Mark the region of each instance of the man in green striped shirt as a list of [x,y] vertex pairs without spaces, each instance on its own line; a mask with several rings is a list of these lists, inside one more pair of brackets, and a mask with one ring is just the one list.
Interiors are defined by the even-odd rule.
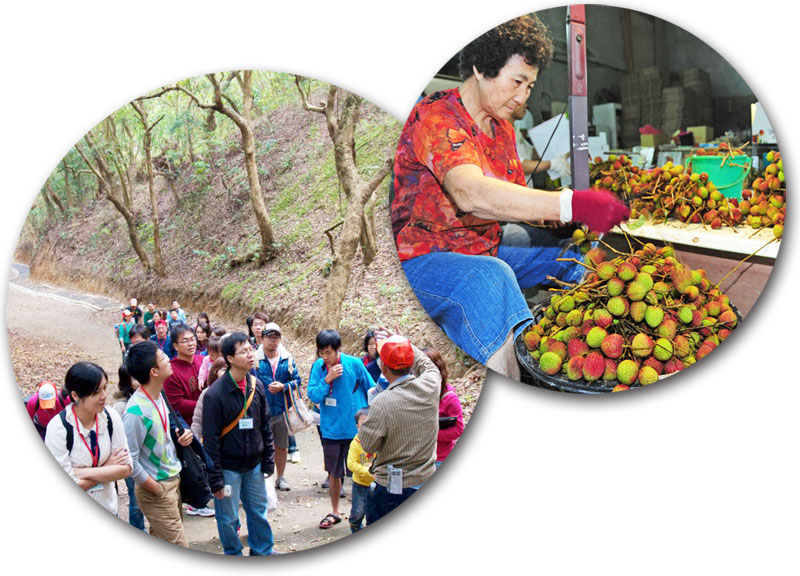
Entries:
[[[134,344],[129,350],[126,362],[127,371],[141,384],[126,404],[123,421],[133,463],[133,478],[135,482],[135,495],[143,512],[150,524],[150,533],[162,539],[188,548],[188,541],[183,527],[181,498],[179,491],[181,465],[169,429],[169,409],[161,394],[164,381],[173,373],[169,358],[151,340]],[[187,429],[177,440],[183,446],[191,443],[192,433]]]

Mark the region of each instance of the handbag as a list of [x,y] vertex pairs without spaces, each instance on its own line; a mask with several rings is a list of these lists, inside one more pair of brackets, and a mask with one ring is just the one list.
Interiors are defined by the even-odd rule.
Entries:
[[[192,443],[188,446],[183,446],[175,441],[176,453],[181,465],[179,492],[183,502],[195,508],[204,508],[213,497],[208,478],[208,471],[204,459],[198,452],[203,450],[197,439],[193,438]],[[167,399],[162,395],[164,401],[175,422],[179,421]]]
[[291,436],[313,425],[314,419],[312,414],[302,399],[295,395],[295,392],[288,384],[284,394],[284,400],[285,406],[284,419]]

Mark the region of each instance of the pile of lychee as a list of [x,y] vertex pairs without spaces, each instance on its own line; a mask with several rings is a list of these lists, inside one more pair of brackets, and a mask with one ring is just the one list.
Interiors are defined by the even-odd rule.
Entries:
[[772,151],[767,153],[766,158],[769,163],[765,168],[742,193],[742,201],[738,204],[746,223],[751,227],[757,229],[772,226],[775,238],[782,238],[783,227],[785,216],[785,204],[786,192],[782,161],[780,152]]
[[556,292],[548,304],[536,313],[541,317],[523,336],[525,346],[540,372],[548,377],[594,386],[605,391],[619,391],[653,383],[661,377],[681,370],[707,355],[726,339],[738,323],[738,316],[727,296],[709,281],[703,270],[693,270],[677,261],[671,246],[658,248],[649,243],[629,255],[624,254],[596,265],[580,285]]

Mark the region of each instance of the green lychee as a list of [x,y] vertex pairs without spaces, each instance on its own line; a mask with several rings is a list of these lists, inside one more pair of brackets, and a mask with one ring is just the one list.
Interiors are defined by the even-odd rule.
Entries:
[[607,303],[607,308],[612,315],[616,317],[623,317],[627,315],[629,311],[630,305],[627,299],[620,296],[616,296],[609,299]]
[[632,360],[626,359],[619,363],[617,369],[617,380],[621,383],[627,385],[633,384],[636,380],[639,370],[637,363]]
[[524,334],[523,341],[525,346],[528,351],[535,350],[538,346],[541,338],[537,333],[532,331],[529,331]]
[[562,360],[558,355],[552,352],[546,352],[539,358],[539,368],[546,374],[551,375],[555,375],[561,370]]
[[664,311],[662,308],[655,306],[648,306],[645,313],[645,323],[652,328],[657,328],[661,323],[664,318]]
[[609,311],[604,308],[596,308],[593,312],[592,319],[596,325],[602,328],[607,328],[611,324],[613,320],[613,316]]
[[669,340],[674,340],[677,333],[678,324],[676,320],[671,316],[667,316],[656,329],[659,335]]
[[619,296],[625,291],[626,287],[626,283],[622,280],[616,277],[609,279],[607,285],[607,289],[610,296]]
[[569,312],[575,308],[575,299],[570,295],[566,295],[561,298],[558,302],[558,307],[559,311],[564,312]]
[[648,385],[658,381],[659,376],[657,372],[652,367],[648,366],[643,366],[639,372],[638,377],[638,383],[642,385]]
[[647,308],[647,304],[642,301],[637,302],[631,302],[629,314],[631,318],[634,322],[642,322],[645,316],[645,312]]
[[668,339],[664,338],[659,338],[656,342],[653,352],[654,356],[659,360],[663,362],[667,360],[673,356],[673,345]]
[[580,326],[583,321],[583,313],[578,309],[574,309],[567,313],[566,322],[567,326]]
[[602,262],[596,266],[596,272],[598,276],[601,280],[608,280],[615,276],[616,270],[615,266],[610,262]]
[[687,306],[682,306],[678,311],[678,318],[685,324],[691,324],[693,317],[692,313],[692,309]]
[[594,326],[589,332],[586,336],[586,343],[590,348],[595,349],[600,347],[607,334],[606,330],[598,326]]
[[631,344],[631,348],[634,355],[643,358],[650,355],[652,352],[654,347],[654,343],[651,337],[644,333],[640,332],[634,336]]
[[639,301],[643,300],[649,289],[644,285],[637,281],[633,281],[628,285],[626,294],[628,299],[632,302]]
[[633,280],[638,272],[636,266],[629,262],[622,262],[617,268],[616,272],[618,277],[622,280],[626,282]]
[[654,282],[651,275],[645,272],[640,272],[636,275],[635,281],[645,286],[647,292],[654,287]]

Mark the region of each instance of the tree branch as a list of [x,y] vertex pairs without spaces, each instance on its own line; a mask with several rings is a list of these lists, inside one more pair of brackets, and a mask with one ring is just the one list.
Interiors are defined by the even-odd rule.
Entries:
[[387,158],[381,167],[370,179],[366,184],[367,194],[372,194],[374,191],[391,171],[393,166],[393,162],[391,158]]
[[300,95],[302,104],[305,110],[325,114],[326,106],[327,102],[323,101],[320,106],[311,104],[308,98],[310,89],[308,91],[304,91],[301,85],[301,76],[295,75],[295,84]]

